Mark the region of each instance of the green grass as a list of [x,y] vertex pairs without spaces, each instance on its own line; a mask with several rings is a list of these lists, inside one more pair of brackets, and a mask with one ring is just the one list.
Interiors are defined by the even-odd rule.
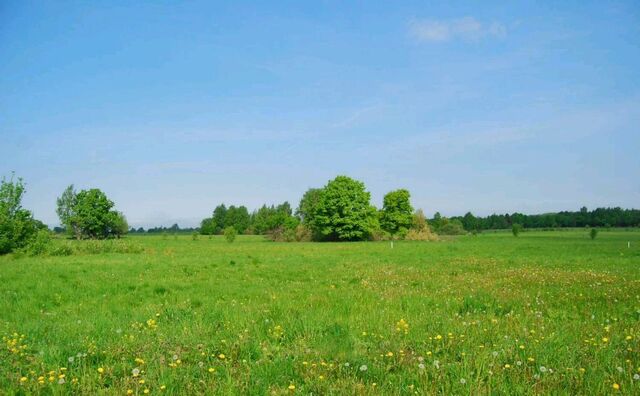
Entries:
[[602,231],[592,242],[586,230],[555,232],[523,232],[517,239],[506,233],[481,234],[439,242],[396,242],[393,250],[388,243],[272,243],[257,237],[241,236],[231,245],[219,237],[130,237],[126,241],[144,250],[93,254],[100,249],[78,249],[74,255],[61,257],[0,257],[0,331],[5,337],[0,345],[0,393],[81,394],[142,394],[146,388],[153,394],[497,394],[639,394],[640,352],[640,231]]

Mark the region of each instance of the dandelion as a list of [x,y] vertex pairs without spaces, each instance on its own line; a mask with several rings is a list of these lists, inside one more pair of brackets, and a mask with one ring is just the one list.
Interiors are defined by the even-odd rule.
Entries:
[[621,367],[617,367],[617,371],[621,373],[625,372],[623,371],[625,370]]
[[640,380],[640,374],[637,373],[633,375],[633,379],[637,381],[638,380]]
[[139,368],[135,368],[132,370],[132,374],[134,378],[135,377],[139,376],[140,372]]
[[221,353],[218,355],[219,359],[223,360],[227,357],[223,354]]
[[290,384],[288,387],[288,389],[292,391],[296,389],[294,388],[296,388],[294,384]]
[[144,394],[148,394],[150,392],[148,388],[145,388],[143,392]]
[[21,383],[23,383],[27,381],[29,379],[26,377],[21,377],[20,380]]
[[504,368],[507,369],[511,368],[511,365],[510,364],[506,364],[505,363]]
[[135,362],[141,365],[143,365],[145,363],[143,359],[139,358],[135,358]]
[[393,352],[389,351],[386,355],[388,357],[392,357],[394,355]]
[[539,371],[543,373],[547,372],[547,368],[544,366],[540,366],[539,369]]
[[423,362],[424,360],[425,359],[421,356],[416,359],[420,362]]
[[178,361],[178,356],[177,355],[173,355],[172,358],[172,360],[176,361],[177,359]]
[[97,369],[97,370],[99,374],[103,374],[104,372],[104,368],[100,367]]
[[493,351],[492,354],[493,357],[497,357],[498,356],[498,352],[497,351]]
[[437,368],[435,369],[439,369],[440,366],[440,362],[438,360],[434,360],[433,365]]
[[61,385],[65,383],[66,382],[65,378],[59,378],[58,383],[59,384]]
[[441,340],[442,338],[442,336],[438,334],[435,338],[437,339],[435,340]]
[[516,364],[517,366],[521,366],[522,365],[522,361],[517,361]]
[[368,369],[367,365],[364,364],[360,366],[359,369],[362,372],[364,372],[368,370]]
[[71,363],[73,363],[75,359],[74,358],[73,356],[72,356],[68,358],[68,362]]
[[160,388],[160,390],[165,390],[166,388],[166,386],[165,385],[161,385]]
[[344,363],[345,368],[346,367],[350,367],[350,363],[349,362],[345,362],[347,363]]
[[460,383],[464,385],[465,383],[466,385],[466,380],[465,378],[461,378],[460,381]]
[[420,363],[418,366],[420,370],[424,370],[426,366],[425,365],[424,363]]
[[128,389],[126,393],[127,395],[131,395],[135,392],[131,389]]
[[603,337],[602,340],[603,343],[606,343],[610,340],[606,337]]
[[204,365],[204,364],[201,360],[199,363],[198,361],[198,365],[201,369]]
[[215,368],[211,367],[208,369],[209,374],[210,373],[214,373],[215,372]]
[[620,385],[616,383],[612,383],[614,384],[612,386],[614,390],[618,390],[620,389]]

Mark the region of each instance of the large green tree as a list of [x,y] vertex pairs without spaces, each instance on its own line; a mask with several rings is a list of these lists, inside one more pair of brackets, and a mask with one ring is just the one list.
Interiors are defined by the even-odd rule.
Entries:
[[404,189],[388,192],[384,197],[383,202],[383,207],[380,214],[380,225],[383,230],[393,235],[404,236],[411,227],[413,220],[413,209],[410,203],[410,194],[408,190]]
[[370,204],[370,193],[366,191],[364,183],[357,181],[346,176],[338,176],[322,189],[312,221],[310,225],[315,234],[326,240],[349,241],[368,239],[377,225],[376,209]]
[[26,246],[36,234],[39,229],[46,228],[42,223],[33,219],[31,212],[21,207],[22,198],[25,192],[24,183],[20,177],[14,182],[13,177],[8,181],[3,178],[0,182],[0,254],[5,254]]
[[102,239],[110,237],[118,237],[124,234],[128,231],[128,225],[126,219],[122,213],[113,210],[114,203],[108,199],[105,193],[98,189],[83,190],[76,193],[71,184],[57,200],[57,213],[61,222],[67,230],[67,233],[79,239]]

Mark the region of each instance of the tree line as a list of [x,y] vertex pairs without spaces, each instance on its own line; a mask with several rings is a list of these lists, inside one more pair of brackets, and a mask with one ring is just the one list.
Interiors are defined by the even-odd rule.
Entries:
[[[211,216],[202,220],[199,228],[181,228],[176,224],[167,228],[163,227],[130,229],[123,213],[115,209],[115,204],[100,189],[75,190],[73,184],[66,188],[56,202],[56,211],[62,226],[55,229],[75,239],[95,239],[118,238],[127,233],[163,233],[196,232],[206,235],[225,234],[230,241],[238,234],[251,234],[266,235],[277,241],[351,241],[393,239],[430,240],[437,238],[435,234],[456,235],[495,229],[513,229],[515,236],[521,229],[532,228],[585,227],[625,227],[640,226],[640,209],[600,208],[590,211],[585,206],[576,212],[565,211],[556,213],[529,215],[519,213],[507,214],[494,214],[485,217],[474,216],[470,211],[463,216],[445,217],[436,212],[432,219],[427,219],[421,209],[413,210],[408,189],[398,189],[384,195],[382,208],[378,209],[370,201],[370,194],[363,183],[346,176],[338,176],[321,187],[307,189],[294,212],[288,201],[278,205],[264,205],[250,213],[246,206],[220,204],[213,209]],[[34,218],[31,212],[20,205],[26,190],[23,180],[13,176],[8,180],[4,178],[0,181],[0,255],[25,247],[40,235],[43,239],[49,231],[47,226]]]
[[528,215],[516,212],[509,214],[493,214],[485,217],[475,216],[469,211],[463,216],[456,216],[446,219],[436,212],[430,223],[436,231],[448,223],[454,223],[466,231],[473,231],[510,229],[515,223],[527,229],[544,229],[586,227],[599,227],[603,228],[616,227],[640,227],[640,209],[623,209],[619,207],[609,208],[599,208],[589,211],[585,206],[578,211],[563,211],[555,213],[536,214]]

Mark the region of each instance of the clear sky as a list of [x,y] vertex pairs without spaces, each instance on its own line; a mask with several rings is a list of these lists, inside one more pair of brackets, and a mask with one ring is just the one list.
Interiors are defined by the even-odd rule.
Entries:
[[9,176],[12,170],[25,179],[28,189],[23,205],[48,224],[56,224],[55,199],[67,185],[102,188],[134,226],[195,225],[221,202],[254,207],[289,200],[295,207],[304,191],[343,173],[365,182],[377,207],[385,192],[398,188],[410,189],[414,206],[423,208],[427,214],[462,215],[468,210],[481,215],[516,211],[534,213],[602,206],[640,207],[640,3],[591,1],[477,2],[300,1],[256,2],[85,2],[4,0],[0,2],[0,175]]

